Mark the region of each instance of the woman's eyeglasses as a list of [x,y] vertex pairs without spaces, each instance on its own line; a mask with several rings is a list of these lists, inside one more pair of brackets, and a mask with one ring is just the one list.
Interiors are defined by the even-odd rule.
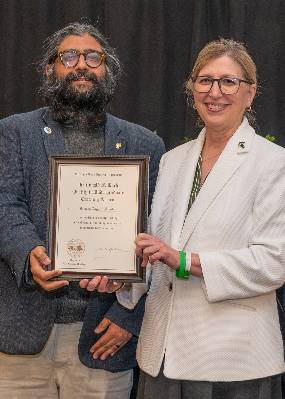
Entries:
[[210,92],[213,86],[214,82],[217,82],[220,90],[222,94],[229,95],[236,94],[238,91],[241,83],[252,84],[252,82],[235,77],[231,78],[229,77],[225,77],[217,79],[212,78],[207,76],[199,76],[195,78],[191,77],[193,83],[193,87],[196,92],[201,93],[206,93]]

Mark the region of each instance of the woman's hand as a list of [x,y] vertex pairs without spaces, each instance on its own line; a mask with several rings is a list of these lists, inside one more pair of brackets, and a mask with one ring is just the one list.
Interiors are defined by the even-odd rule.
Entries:
[[157,261],[160,261],[167,265],[171,268],[175,270],[179,268],[179,264],[180,260],[179,251],[172,248],[158,238],[148,234],[142,233],[137,236],[135,241],[136,247],[136,255],[142,258],[142,262],[141,266],[145,267],[149,261],[149,263],[153,264]]
[[[140,233],[137,237],[135,241],[136,247],[136,254],[142,258],[142,262],[141,266],[145,267],[149,261],[149,263],[153,264],[157,261],[160,261],[167,265],[174,270],[179,269],[180,265],[180,256],[179,251],[175,250],[165,243],[158,238],[144,233]],[[203,274],[200,261],[199,254],[191,253],[191,274],[199,278],[203,278]]]

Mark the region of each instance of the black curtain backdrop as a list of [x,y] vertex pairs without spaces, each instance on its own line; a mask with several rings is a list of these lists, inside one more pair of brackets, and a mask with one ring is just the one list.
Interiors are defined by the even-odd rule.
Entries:
[[41,79],[35,69],[35,62],[40,56],[44,39],[56,30],[73,21],[84,20],[97,25],[110,40],[111,44],[117,49],[124,67],[124,73],[111,107],[111,112],[118,116],[143,125],[155,131],[164,138],[168,149],[182,143],[185,136],[194,137],[198,130],[194,113],[186,105],[184,93],[184,83],[192,67],[198,52],[206,43],[219,37],[231,38],[244,42],[247,46],[257,65],[259,77],[260,93],[254,104],[259,130],[262,135],[275,135],[278,144],[285,145],[285,105],[284,101],[285,81],[285,44],[285,0],[104,0],[1,0],[0,5],[1,60],[0,67],[1,100],[0,117],[20,112],[25,112],[43,105],[40,97],[35,93]]

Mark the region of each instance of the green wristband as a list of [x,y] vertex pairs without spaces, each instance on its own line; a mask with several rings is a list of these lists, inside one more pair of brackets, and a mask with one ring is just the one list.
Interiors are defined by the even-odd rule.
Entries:
[[180,251],[179,254],[179,269],[176,270],[176,276],[177,278],[181,278],[188,279],[190,274],[188,270],[187,272],[185,269],[186,265],[186,252],[184,251]]

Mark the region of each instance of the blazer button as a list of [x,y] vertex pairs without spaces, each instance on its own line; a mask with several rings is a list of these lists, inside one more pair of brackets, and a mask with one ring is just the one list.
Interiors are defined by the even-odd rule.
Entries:
[[168,286],[169,291],[171,292],[173,287],[173,285],[171,281]]

